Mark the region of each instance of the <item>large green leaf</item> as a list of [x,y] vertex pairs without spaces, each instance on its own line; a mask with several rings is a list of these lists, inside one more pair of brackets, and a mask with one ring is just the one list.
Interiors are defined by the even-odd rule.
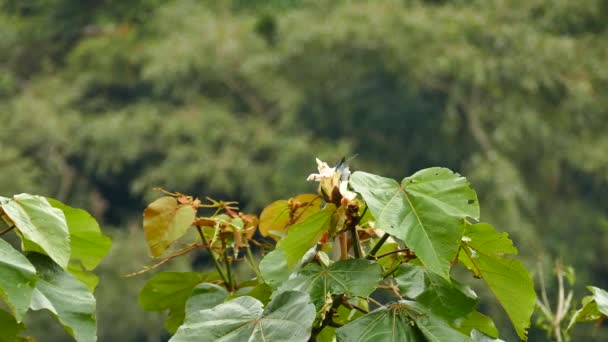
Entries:
[[96,331],[95,298],[88,290],[86,286],[60,267],[47,257],[41,254],[31,253],[28,257],[38,271],[40,276],[33,294],[31,306],[33,310],[48,309],[63,324],[66,329],[79,342],[97,341]]
[[491,225],[483,223],[473,225],[467,224],[462,242],[462,247],[459,254],[459,260],[478,277],[482,278],[504,308],[513,324],[518,335],[522,339],[526,339],[527,329],[530,324],[530,318],[535,308],[536,298],[533,281],[522,263],[511,256],[518,252],[506,233],[498,233]]
[[304,221],[307,218],[321,209],[321,196],[314,194],[301,194],[290,199],[289,201],[285,200],[278,200],[265,207],[260,216],[259,225],[259,231],[264,236],[270,236],[277,237],[285,232],[288,225]]
[[430,272],[423,267],[410,264],[402,264],[395,274],[395,280],[401,293],[427,307],[433,314],[455,324],[457,320],[461,320],[474,310],[477,299],[476,294],[469,288],[460,284],[456,280],[448,281],[437,274]]
[[260,262],[259,267],[263,277],[264,281],[273,288],[277,288],[281,284],[289,277],[290,273],[290,269],[287,265],[286,254],[284,250],[280,249],[275,249],[264,256]]
[[469,337],[452,328],[449,324],[430,313],[425,307],[417,303],[409,301],[402,301],[395,303],[391,303],[365,315],[336,330],[338,341],[350,342],[357,341],[364,342],[372,341],[376,342],[391,341],[412,341],[419,342],[432,341],[436,342],[451,341],[470,341]]
[[192,291],[190,298],[187,299],[185,310],[186,316],[192,316],[195,312],[212,308],[221,303],[227,298],[228,292],[224,288],[214,284],[208,283],[203,283],[196,286]]
[[158,199],[151,203],[144,211],[143,225],[145,233],[145,237],[152,255],[156,257],[160,256],[172,243],[184,235],[191,226],[196,216],[196,210],[190,205],[186,205],[178,204],[178,202],[174,197],[166,196]]
[[0,342],[12,342],[16,340],[17,336],[21,331],[25,330],[25,326],[21,323],[17,322],[15,318],[9,313],[1,309],[0,310]]
[[164,324],[169,331],[175,332],[178,326],[182,323],[185,316],[185,308],[186,302],[191,295],[195,287],[203,282],[215,280],[219,277],[216,272],[205,274],[190,272],[162,272],[154,275],[146,284],[141,291],[139,297],[139,303],[144,310],[151,311],[159,311],[170,310],[169,316]]
[[44,253],[48,255],[59,265],[63,268],[67,268],[71,253],[69,232],[65,217],[61,209],[53,208],[44,197],[26,194],[14,195],[13,199],[3,202],[2,207],[6,215],[12,220],[22,237],[25,250],[31,250]]
[[0,295],[8,304],[14,313],[18,321],[21,321],[23,317],[30,305],[32,295],[37,279],[36,270],[26,257],[18,251],[13,248],[9,243],[0,238]]
[[331,220],[336,208],[333,204],[328,204],[324,209],[310,216],[305,220],[290,227],[287,236],[278,243],[277,248],[284,250],[288,267],[294,266],[304,255],[310,248],[314,246],[329,228]]
[[467,180],[456,173],[444,168],[428,168],[420,171],[398,183],[394,180],[362,172],[355,172],[351,177],[350,182],[355,191],[361,194],[377,221],[376,226],[402,240],[413,250],[427,268],[449,280],[450,262],[455,259],[462,234],[462,219],[468,216],[478,218],[479,208],[476,193],[471,189]]
[[582,307],[574,313],[569,324],[567,329],[570,331],[576,322],[585,322],[594,321],[599,319],[608,317],[608,292],[602,289],[591,286],[587,286],[593,295],[583,298]]
[[59,209],[63,212],[66,219],[70,235],[71,259],[75,259],[80,261],[86,270],[91,270],[98,266],[98,265],[109,251],[111,246],[111,240],[101,232],[100,228],[96,220],[85,210],[70,207],[54,199],[47,198],[51,206]]
[[230,342],[253,341],[274,341],[307,342],[310,336],[312,324],[315,318],[315,310],[308,295],[302,292],[288,291],[280,294],[272,299],[264,310],[262,303],[254,298],[246,296],[237,298],[228,302],[219,305],[211,309],[196,311],[186,317],[186,321],[172,338],[170,342],[185,342],[189,341],[196,342],[217,341]]
[[364,259],[351,259],[338,261],[327,267],[315,263],[311,263],[304,266],[302,270],[294,277],[285,282],[279,289],[279,291],[295,290],[308,292],[318,311],[326,304],[326,299],[329,295],[344,294],[350,297],[358,296],[364,298],[370,295],[376,288],[378,284],[382,279],[382,269],[378,263]]
[[67,271],[84,284],[86,285],[90,292],[94,292],[99,282],[98,276],[92,272],[86,270],[84,266],[78,261],[70,261]]

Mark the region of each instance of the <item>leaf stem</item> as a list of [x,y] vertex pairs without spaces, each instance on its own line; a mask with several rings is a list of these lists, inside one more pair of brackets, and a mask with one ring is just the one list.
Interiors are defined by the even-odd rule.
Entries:
[[201,237],[203,244],[205,245],[208,252],[213,261],[217,271],[220,276],[226,285],[227,288],[230,287],[226,277],[223,272],[221,267],[212,250],[210,245],[208,244],[201,227],[200,226],[196,226],[198,232]]
[[371,251],[370,251],[366,257],[366,258],[370,260],[374,260],[376,259],[375,254],[379,251],[382,246],[387,240],[390,236],[390,234],[386,233],[384,233],[384,234],[380,239],[374,246]]

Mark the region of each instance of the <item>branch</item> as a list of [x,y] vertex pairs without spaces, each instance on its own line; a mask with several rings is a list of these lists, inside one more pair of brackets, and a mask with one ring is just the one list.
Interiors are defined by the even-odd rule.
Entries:
[[199,244],[195,244],[187,247],[167,257],[156,264],[153,265],[145,268],[139,271],[124,275],[122,276],[126,278],[127,278],[139,275],[157,268],[161,266],[171,260],[178,257],[188,253],[189,252],[195,249],[203,247],[203,245]]

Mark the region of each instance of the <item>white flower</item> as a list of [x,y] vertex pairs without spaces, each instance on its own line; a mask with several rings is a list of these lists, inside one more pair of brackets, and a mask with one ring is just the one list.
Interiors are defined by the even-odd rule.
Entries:
[[334,177],[335,172],[335,168],[333,167],[329,167],[329,165],[325,162],[321,161],[320,159],[316,158],[319,173],[317,174],[315,173],[311,174],[307,177],[307,181],[312,181],[312,180],[321,182],[320,181],[324,178],[328,178],[330,179]]
[[358,195],[354,192],[348,190],[348,181],[341,181],[340,184],[339,189],[342,196],[350,201],[354,200],[356,197]]
[[[337,172],[336,167],[331,167],[326,163],[317,158],[316,159],[319,173],[315,173],[311,174],[307,177],[307,181],[315,181],[319,182],[322,190],[327,194],[332,194],[334,188],[338,187],[340,193],[342,197],[352,201],[357,195],[356,193],[348,190],[348,180],[342,180],[341,182],[342,175]],[[347,168],[345,172],[350,172]]]
[[471,242],[471,238],[467,236],[463,236],[461,239],[461,241],[466,243]]

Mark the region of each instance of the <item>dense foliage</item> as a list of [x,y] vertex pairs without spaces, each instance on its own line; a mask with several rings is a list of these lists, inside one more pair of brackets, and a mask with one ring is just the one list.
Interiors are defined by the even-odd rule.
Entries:
[[[342,154],[359,153],[355,166],[394,178],[440,164],[466,175],[475,185],[484,206],[484,219],[509,230],[529,268],[540,254],[559,258],[578,269],[577,294],[586,283],[608,289],[608,276],[602,255],[608,247],[607,233],[608,149],[608,67],[608,6],[605,0],[574,1],[566,0],[483,0],[279,1],[275,0],[159,1],[0,0],[0,171],[1,193],[38,193],[84,207],[105,224],[118,227],[115,249],[101,267],[100,295],[109,299],[99,302],[101,333],[106,339],[158,340],[157,318],[138,312],[115,312],[112,305],[121,302],[121,293],[135,293],[143,278],[123,282],[119,276],[139,268],[148,254],[133,223],[152,187],[160,185],[187,193],[208,194],[215,198],[236,198],[251,213],[275,198],[286,198],[308,191],[300,179],[307,174],[309,160],[317,154],[330,159]],[[483,295],[479,291],[481,303],[497,317]],[[549,283],[549,297],[557,293],[557,286]],[[190,269],[190,259],[178,267]],[[205,267],[197,259],[194,268]]]
[[33,340],[19,335],[25,329],[24,320],[25,314],[30,310],[49,310],[78,342],[97,341],[96,302],[92,293],[98,283],[98,278],[91,272],[101,261],[110,248],[111,242],[109,238],[102,234],[97,223],[86,211],[69,207],[56,200],[21,193],[10,198],[0,197],[0,214],[4,228],[0,232],[0,236],[14,231],[21,241],[21,252],[16,249],[6,240],[0,237],[0,342],[25,341]]

